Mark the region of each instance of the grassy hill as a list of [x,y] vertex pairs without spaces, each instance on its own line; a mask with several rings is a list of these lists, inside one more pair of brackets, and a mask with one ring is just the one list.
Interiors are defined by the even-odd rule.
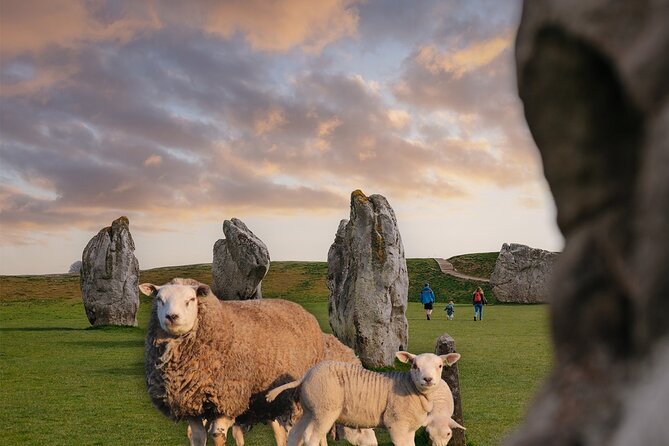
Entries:
[[[326,284],[327,262],[276,261],[271,263],[270,269],[262,284],[263,297],[278,298],[285,296],[300,302],[309,302],[327,300],[328,292]],[[42,299],[66,299],[80,301],[79,274],[59,274],[61,275],[23,276],[0,276],[0,301],[16,301]],[[429,282],[437,297],[437,302],[443,302],[452,298],[456,303],[469,303],[471,293],[476,286],[482,285],[488,296],[492,297],[489,287],[482,283],[455,278],[442,274],[435,260],[431,258],[424,259],[406,259],[409,278],[409,300],[415,302],[424,283]],[[211,283],[211,264],[193,264],[195,265],[171,266],[140,271],[140,282],[163,284],[175,277],[189,277],[205,283]],[[495,253],[460,255],[449,259],[459,271],[480,277],[489,277],[496,258]],[[35,287],[36,282],[41,286]]]
[[[0,276],[0,417],[3,429],[3,443],[33,445],[47,443],[55,445],[90,444],[104,445],[187,444],[185,423],[172,423],[151,406],[144,386],[143,344],[151,303],[149,298],[142,296],[138,316],[139,326],[130,328],[110,327],[92,328],[87,321],[79,293],[78,275]],[[465,302],[456,306],[455,321],[446,321],[441,305],[437,307],[432,321],[426,321],[421,304],[412,301],[406,310],[409,327],[409,350],[416,353],[434,350],[436,338],[447,331],[454,338],[462,358],[458,363],[468,445],[473,446],[499,445],[507,432],[519,423],[533,392],[549,370],[551,358],[547,319],[547,306],[491,305],[486,308],[483,322],[472,322],[468,292],[476,284],[442,276],[434,259],[409,259],[410,295],[415,298],[419,287],[427,280],[435,289],[440,303],[449,295]],[[326,264],[307,262],[274,262],[263,284],[264,297],[283,297],[300,303],[316,317],[324,331],[330,332],[327,310]],[[206,282],[211,280],[210,264],[158,268],[141,272],[141,281],[163,283],[175,276],[190,277]],[[246,437],[247,446],[265,446],[273,443],[270,428],[258,425]],[[391,446],[386,432],[378,430],[379,446]],[[424,434],[418,434],[416,445],[427,446]]]
[[477,253],[460,255],[452,257],[448,259],[453,265],[456,270],[465,274],[477,277],[485,278],[489,278],[492,274],[499,252],[495,252]]

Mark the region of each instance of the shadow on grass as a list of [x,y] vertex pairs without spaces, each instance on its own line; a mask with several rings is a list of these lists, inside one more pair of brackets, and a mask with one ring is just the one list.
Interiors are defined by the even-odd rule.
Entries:
[[81,331],[86,330],[85,328],[63,327],[10,327],[8,328],[0,328],[0,332],[38,332],[61,331]]

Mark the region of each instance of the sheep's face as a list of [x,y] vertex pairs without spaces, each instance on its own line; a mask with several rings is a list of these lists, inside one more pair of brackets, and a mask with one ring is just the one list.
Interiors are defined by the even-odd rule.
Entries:
[[151,284],[142,284],[139,289],[144,293],[154,297],[157,308],[157,315],[161,328],[173,336],[180,336],[192,330],[196,322],[198,311],[197,299],[199,295],[207,294],[199,288],[206,287],[206,285],[199,287],[187,285],[182,285],[168,284],[159,287]]
[[461,356],[457,353],[451,353],[447,355],[438,356],[431,353],[424,353],[417,356],[407,352],[398,352],[396,355],[400,361],[411,364],[410,374],[413,381],[417,388],[422,391],[434,389],[440,383],[443,366],[446,365],[450,366],[456,362]]

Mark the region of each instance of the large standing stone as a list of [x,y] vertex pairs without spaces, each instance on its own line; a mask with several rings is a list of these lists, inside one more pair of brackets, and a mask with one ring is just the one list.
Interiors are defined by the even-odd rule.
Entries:
[[669,445],[669,311],[669,81],[669,1],[605,0],[530,0],[525,3],[516,45],[518,83],[527,121],[543,157],[544,170],[557,204],[558,223],[567,241],[555,269],[551,294],[551,323],[555,356],[551,373],[518,432],[505,444],[516,446],[612,446]]
[[80,274],[80,284],[85,310],[90,323],[95,326],[104,325],[120,325],[137,326],[136,314],[139,306],[138,284],[139,270],[138,261],[134,255],[135,246],[129,228],[129,220],[123,216],[112,222],[112,226],[104,228],[94,237],[89,242],[82,253],[82,264]]
[[553,266],[558,256],[558,253],[533,248],[520,244],[508,244],[504,243],[499,253],[490,281],[492,292],[497,301],[505,303],[536,303],[548,301],[548,295],[549,283],[552,276]]
[[382,195],[365,196],[359,189],[351,194],[350,220],[342,220],[328,255],[329,321],[334,334],[344,343],[354,349],[364,365],[376,367],[393,365],[396,351],[407,348],[408,338],[408,323],[405,315],[408,297],[408,277],[403,245],[393,210]]
[[213,250],[212,277],[212,291],[219,299],[228,300],[237,300],[258,299],[262,298],[261,287],[261,281],[268,272],[270,261],[268,250],[264,243],[250,231],[241,220],[233,218],[229,220],[225,220],[223,224],[223,231],[226,238],[218,240],[215,244]]

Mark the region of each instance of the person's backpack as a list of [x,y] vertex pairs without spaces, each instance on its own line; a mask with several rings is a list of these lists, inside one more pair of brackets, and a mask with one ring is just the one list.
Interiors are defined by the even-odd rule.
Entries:
[[482,301],[482,294],[478,291],[477,290],[474,294],[474,302],[477,303],[481,303]]

